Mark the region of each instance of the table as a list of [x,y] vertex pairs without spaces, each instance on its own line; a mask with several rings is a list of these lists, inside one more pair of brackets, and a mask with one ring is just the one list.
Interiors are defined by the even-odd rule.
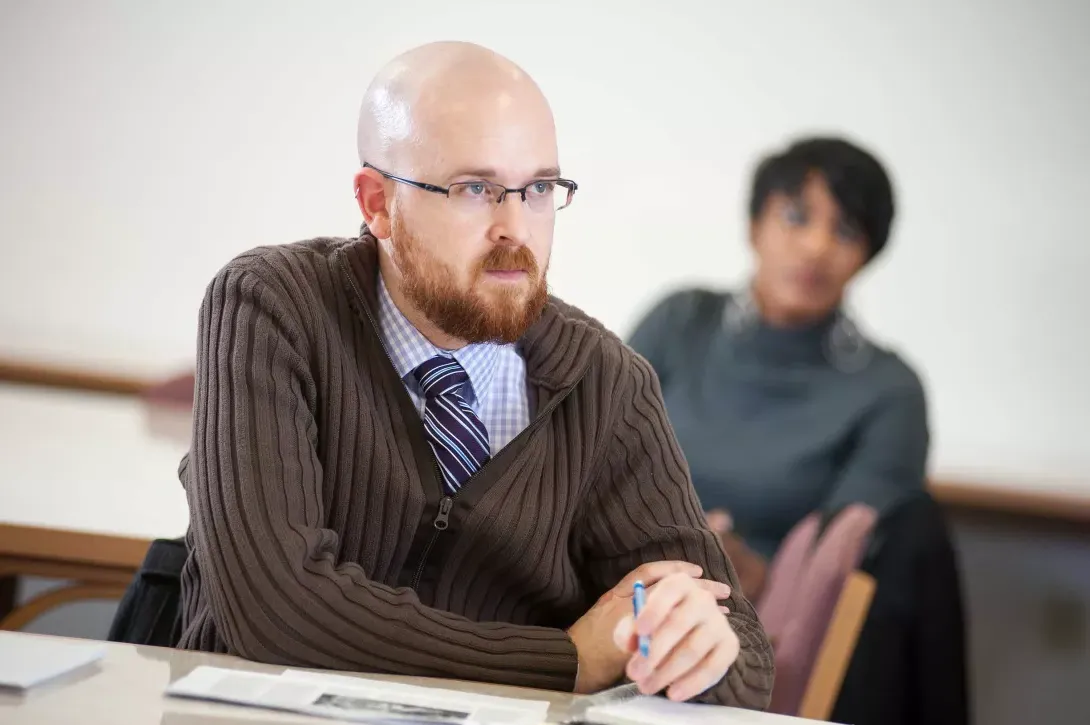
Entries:
[[[167,685],[203,665],[255,672],[278,674],[286,668],[250,662],[236,657],[106,642],[107,654],[101,662],[30,690],[26,695],[0,690],[0,722],[10,725],[221,725],[229,723],[274,723],[318,725],[329,720],[222,704],[164,697]],[[549,723],[561,723],[581,697],[561,692],[524,689],[483,683],[374,675],[369,678],[507,697],[549,701]],[[747,725],[787,725],[812,721],[743,710],[735,710],[738,722]],[[23,637],[36,637],[40,635],[19,634]]]
[[[0,462],[0,598],[0,629],[17,629],[56,606],[84,599],[118,599],[139,567],[151,539],[183,536],[189,519],[185,497],[175,472],[187,446],[183,440],[156,434],[150,412],[139,399],[109,394],[0,385],[0,441],[4,441]],[[14,609],[17,579],[31,576],[69,581],[69,585],[46,593]]]
[[137,398],[97,393],[54,390],[0,384],[0,523],[141,538],[174,537],[184,534],[189,519],[185,495],[177,475],[179,463],[188,448],[188,440],[155,434],[150,410]]
[[[223,723],[327,723],[332,721],[315,718],[221,704],[164,697],[168,684],[184,676],[199,666],[206,665],[252,672],[279,673],[286,668],[247,661],[236,657],[116,643],[104,643],[108,653],[100,663],[32,689],[24,695],[0,689],[0,722],[10,725],[216,725]],[[549,722],[558,722],[566,716],[576,697],[566,693],[530,690],[478,683],[367,675],[372,678],[526,699],[550,701]],[[41,635],[20,634],[21,638]]]

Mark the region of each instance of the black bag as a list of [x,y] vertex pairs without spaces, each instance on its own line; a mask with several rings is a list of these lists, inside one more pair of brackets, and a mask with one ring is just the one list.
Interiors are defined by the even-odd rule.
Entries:
[[168,647],[174,647],[179,642],[181,631],[180,582],[182,569],[188,555],[184,538],[174,539],[158,539],[153,541],[139,570],[123,596],[107,637],[107,641]]

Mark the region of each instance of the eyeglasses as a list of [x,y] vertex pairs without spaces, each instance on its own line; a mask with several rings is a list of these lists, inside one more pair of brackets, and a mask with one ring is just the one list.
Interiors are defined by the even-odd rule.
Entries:
[[521,188],[508,188],[496,183],[484,180],[478,180],[456,183],[446,187],[412,180],[393,175],[365,162],[364,168],[371,168],[388,179],[430,192],[443,195],[462,208],[470,209],[477,208],[482,209],[495,205],[502,204],[509,193],[518,194],[531,210],[538,212],[557,211],[570,205],[578,185],[573,181],[559,178],[535,180]]

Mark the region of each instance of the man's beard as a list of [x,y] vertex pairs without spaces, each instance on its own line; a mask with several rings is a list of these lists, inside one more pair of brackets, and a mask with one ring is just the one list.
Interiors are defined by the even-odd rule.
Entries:
[[[493,342],[506,344],[516,342],[540,316],[548,298],[546,275],[540,273],[534,255],[524,246],[496,245],[475,265],[470,274],[471,286],[466,290],[458,289],[455,272],[428,252],[422,242],[406,228],[400,213],[392,214],[392,257],[402,276],[404,295],[427,319],[446,334],[469,343]],[[505,284],[487,297],[476,290],[473,285],[489,270],[525,270],[532,287],[523,302],[523,288]]]

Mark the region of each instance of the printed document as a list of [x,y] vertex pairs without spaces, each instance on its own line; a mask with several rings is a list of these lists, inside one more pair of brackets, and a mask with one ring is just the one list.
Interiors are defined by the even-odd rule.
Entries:
[[546,720],[548,702],[504,698],[337,675],[289,670],[279,675],[246,672],[210,667],[199,667],[166,689],[169,696],[208,700],[260,708],[282,710],[347,721],[388,725],[538,725]]

